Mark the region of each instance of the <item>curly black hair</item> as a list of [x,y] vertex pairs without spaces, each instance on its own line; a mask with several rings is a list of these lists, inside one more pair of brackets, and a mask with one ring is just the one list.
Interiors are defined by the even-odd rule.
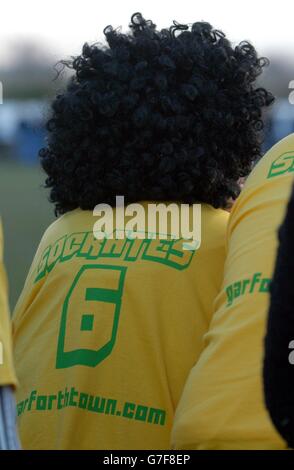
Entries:
[[48,137],[47,146],[40,150],[41,165],[47,174],[46,187],[51,189],[50,198],[58,215],[77,208],[92,210],[100,201],[115,206],[115,195],[124,195],[127,203],[143,200],[164,200],[189,203],[200,202],[207,203],[217,208],[227,206],[229,198],[236,198],[240,191],[238,179],[250,173],[253,162],[260,157],[263,125],[262,109],[272,103],[274,98],[267,90],[256,86],[256,80],[269,60],[259,57],[253,46],[245,41],[234,48],[223,33],[205,22],[196,22],[189,26],[174,22],[169,29],[158,30],[152,21],[144,19],[139,12],[132,16],[128,35],[109,26],[104,29],[107,45],[95,44],[91,46],[86,43],[80,55],[62,63],[75,71],[64,91],[52,103],[52,115],[47,123]]

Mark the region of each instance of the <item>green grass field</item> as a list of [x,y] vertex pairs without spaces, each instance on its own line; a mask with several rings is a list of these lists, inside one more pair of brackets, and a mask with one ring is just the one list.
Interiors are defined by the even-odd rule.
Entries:
[[27,273],[40,240],[44,231],[54,219],[53,206],[48,203],[48,192],[42,187],[44,180],[44,176],[41,171],[37,168],[26,167],[15,164],[9,164],[5,163],[0,165],[0,214],[2,219],[4,234],[5,262],[8,274],[10,293],[10,304],[13,309],[23,286]]

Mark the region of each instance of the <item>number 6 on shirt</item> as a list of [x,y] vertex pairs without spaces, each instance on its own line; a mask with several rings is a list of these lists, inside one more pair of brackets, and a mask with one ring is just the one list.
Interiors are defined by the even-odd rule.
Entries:
[[92,264],[88,264],[81,267],[74,280],[65,299],[62,310],[57,348],[56,369],[72,367],[78,365],[95,367],[110,355],[115,345],[119,321],[125,276],[127,267]]

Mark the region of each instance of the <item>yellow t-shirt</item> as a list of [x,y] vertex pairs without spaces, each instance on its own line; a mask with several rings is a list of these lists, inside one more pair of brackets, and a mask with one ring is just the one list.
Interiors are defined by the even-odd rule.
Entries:
[[182,240],[97,240],[92,237],[94,218],[91,212],[76,210],[63,216],[51,225],[43,237],[16,308],[14,319],[15,356],[20,386],[17,397],[20,435],[25,449],[169,449],[170,435],[175,409],[189,371],[199,356],[203,346],[202,339],[210,322],[214,298],[221,285],[225,252],[225,233],[228,217],[226,212],[202,205],[202,243],[197,251],[183,250]]
[[9,385],[16,385],[16,379],[13,364],[12,357],[11,334],[11,330],[7,294],[7,282],[3,262],[3,238],[1,222],[0,223],[0,386]]
[[215,311],[208,333],[204,336],[205,348],[198,362],[189,375],[175,418],[175,422],[172,434],[172,444],[175,448],[200,449],[284,449],[285,444],[274,429],[264,405],[262,377],[263,343],[269,298],[269,284],[273,270],[277,245],[277,230],[282,221],[293,181],[294,169],[294,134],[275,145],[262,159],[251,174],[230,215],[227,237],[228,243],[222,290],[216,300]]

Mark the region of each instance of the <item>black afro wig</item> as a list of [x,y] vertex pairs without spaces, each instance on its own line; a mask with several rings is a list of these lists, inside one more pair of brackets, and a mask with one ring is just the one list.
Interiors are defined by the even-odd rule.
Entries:
[[158,30],[152,22],[144,19],[140,13],[132,15],[129,34],[123,34],[109,26],[104,29],[107,45],[84,45],[81,55],[63,63],[74,71],[65,91],[55,98],[52,105],[52,115],[47,123],[48,143],[40,152],[41,165],[47,174],[46,187],[50,189],[50,201],[55,204],[56,215],[78,208],[91,211],[100,202],[115,205],[115,195],[124,195],[127,203],[143,200],[163,200],[189,203],[200,202],[207,203],[217,208],[225,208],[229,200],[236,197],[240,191],[238,180],[249,173],[253,164],[261,155],[262,109],[273,102],[273,96],[263,88],[256,87],[256,80],[268,61],[264,58],[259,58],[253,46],[245,41],[234,48],[223,33],[205,22],[196,22],[189,26],[175,23],[168,29]]

